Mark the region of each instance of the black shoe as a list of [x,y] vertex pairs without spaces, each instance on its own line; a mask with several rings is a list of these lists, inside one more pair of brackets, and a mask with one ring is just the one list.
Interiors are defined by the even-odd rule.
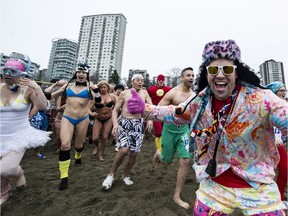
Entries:
[[81,163],[81,158],[79,159],[75,159],[75,164],[81,164],[82,162]]
[[63,178],[63,180],[62,178],[59,186],[59,190],[64,190],[68,188],[68,178]]

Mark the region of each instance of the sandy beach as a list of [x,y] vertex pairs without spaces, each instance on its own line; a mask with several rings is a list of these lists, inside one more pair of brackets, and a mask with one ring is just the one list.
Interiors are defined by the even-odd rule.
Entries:
[[[33,215],[38,216],[54,216],[58,215],[69,216],[95,215],[144,216],[181,216],[192,215],[192,212],[195,199],[195,192],[199,186],[195,181],[195,177],[194,172],[190,165],[188,176],[182,194],[182,199],[190,203],[191,207],[187,210],[175,204],[172,199],[175,188],[177,171],[179,163],[176,157],[170,167],[166,167],[160,164],[154,172],[152,170],[151,160],[155,150],[154,139],[150,133],[144,141],[142,149],[137,158],[137,161],[130,174],[131,178],[135,184],[131,186],[126,186],[120,178],[124,166],[120,166],[113,187],[108,191],[102,190],[102,183],[111,168],[115,153],[113,144],[109,144],[106,150],[105,162],[99,162],[95,156],[90,156],[94,146],[86,141],[81,165],[74,165],[74,150],[71,150],[71,164],[69,176],[69,189],[62,191],[58,190],[59,181],[58,159],[58,155],[53,139],[41,150],[48,157],[45,159],[40,159],[36,157],[31,149],[27,150],[21,163],[24,170],[27,182],[27,187],[15,190],[15,182],[11,181],[12,185],[12,194],[9,200],[1,210],[1,215],[6,216],[29,216]],[[235,213],[232,215],[243,215],[240,213]]]

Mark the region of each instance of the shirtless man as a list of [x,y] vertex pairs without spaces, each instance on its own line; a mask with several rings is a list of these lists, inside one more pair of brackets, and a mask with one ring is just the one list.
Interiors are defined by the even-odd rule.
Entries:
[[[159,161],[160,161],[167,166],[171,164],[177,149],[180,166],[178,170],[177,176],[176,187],[173,199],[178,205],[184,208],[188,209],[190,205],[186,202],[183,201],[180,197],[186,178],[191,155],[189,151],[190,134],[189,125],[179,125],[164,123],[162,133],[162,153],[157,149],[152,161],[154,169]],[[178,105],[186,100],[190,97],[196,95],[192,90],[194,80],[194,76],[193,69],[189,67],[182,70],[181,75],[181,80],[180,84],[169,91],[165,95],[161,100],[157,106]]]
[[[128,112],[127,107],[127,103],[129,99],[135,97],[139,97],[147,103],[152,105],[152,102],[146,90],[142,89],[144,82],[143,76],[139,74],[135,74],[132,78],[132,89],[121,92],[118,99],[114,109],[113,108],[112,115],[113,127],[112,132],[115,137],[118,136],[118,141],[116,145],[119,149],[119,151],[116,155],[110,172],[102,184],[103,190],[109,190],[111,187],[115,178],[115,175],[117,170],[123,161],[124,157],[128,154],[128,160],[126,164],[121,178],[126,185],[129,186],[133,184],[133,182],[128,175],[131,169],[135,163],[137,155],[140,152],[143,140],[144,134],[144,120],[141,116],[141,114],[132,114]],[[153,123],[150,119],[147,123],[147,129],[150,133],[153,127]],[[118,121],[118,113],[122,107],[121,116]]]

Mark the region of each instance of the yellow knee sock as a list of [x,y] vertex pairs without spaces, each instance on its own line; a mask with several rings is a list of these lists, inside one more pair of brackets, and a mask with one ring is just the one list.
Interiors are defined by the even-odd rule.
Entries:
[[158,151],[162,152],[162,147],[161,143],[162,141],[162,137],[155,137],[156,150],[160,150]]
[[75,151],[75,159],[81,159],[82,155],[82,150],[81,152]]
[[76,160],[77,160],[81,159],[82,155],[82,152],[84,148],[84,145],[83,147],[79,149],[80,148],[75,148],[75,156],[74,156]]
[[60,179],[67,178],[68,176],[69,169],[70,165],[71,159],[63,161],[59,161],[60,178]]

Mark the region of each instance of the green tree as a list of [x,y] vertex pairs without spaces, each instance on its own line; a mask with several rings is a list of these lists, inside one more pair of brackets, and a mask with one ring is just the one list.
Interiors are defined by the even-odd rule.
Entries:
[[115,69],[109,78],[108,82],[110,83],[119,84],[120,80],[120,78],[118,74],[117,69],[116,71]]

